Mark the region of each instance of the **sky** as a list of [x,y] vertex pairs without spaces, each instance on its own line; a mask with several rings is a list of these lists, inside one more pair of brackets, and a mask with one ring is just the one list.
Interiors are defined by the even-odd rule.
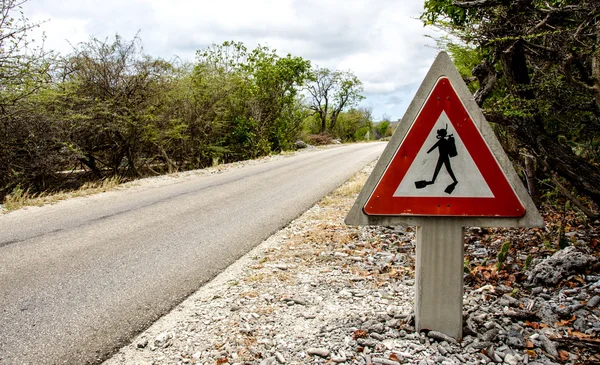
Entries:
[[289,54],[310,60],[313,65],[352,72],[363,82],[365,99],[359,105],[371,108],[376,121],[388,116],[392,121],[402,117],[437,53],[434,40],[427,36],[439,37],[441,33],[431,28],[425,28],[419,18],[424,0],[177,0],[29,0],[23,6],[24,15],[32,22],[44,22],[31,35],[40,46],[42,31],[45,35],[44,48],[55,50],[64,55],[70,53],[78,43],[88,41],[92,36],[102,40],[111,40],[117,34],[130,41],[139,32],[145,53],[157,58],[172,60],[194,61],[196,51],[228,40],[241,41],[251,50],[260,44],[275,49],[280,56]]

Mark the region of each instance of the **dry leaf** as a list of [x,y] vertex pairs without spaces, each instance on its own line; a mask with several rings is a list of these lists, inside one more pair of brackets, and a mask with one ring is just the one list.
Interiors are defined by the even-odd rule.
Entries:
[[567,351],[563,350],[559,350],[558,352],[560,360],[563,361],[567,361],[569,358],[569,353]]
[[555,324],[558,326],[567,326],[569,325],[576,320],[576,316],[574,314],[573,317],[567,320],[561,320]]
[[365,338],[368,337],[368,332],[365,330],[360,329],[355,331],[354,331],[353,335],[353,339],[361,338]]
[[591,336],[581,332],[577,331],[569,331],[569,335],[572,336],[576,337],[580,339],[593,340],[593,339]]

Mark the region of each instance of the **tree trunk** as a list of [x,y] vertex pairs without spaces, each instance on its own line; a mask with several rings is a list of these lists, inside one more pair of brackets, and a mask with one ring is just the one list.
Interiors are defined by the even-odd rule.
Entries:
[[332,133],[333,135],[334,130],[337,120],[338,114],[339,116],[339,111],[334,111],[331,116],[330,121],[330,130]]
[[528,153],[526,153],[525,158],[525,172],[529,193],[535,203],[540,203],[540,195],[536,179],[535,166],[534,160],[532,156]]
[[555,171],[561,176],[565,178],[578,190],[591,198],[596,204],[600,206],[600,174],[598,168],[590,163],[585,159],[578,156],[574,153],[570,147],[559,143],[545,133],[538,132],[537,143],[537,154],[543,160]]
[[599,110],[600,108],[600,22],[596,27],[596,50],[592,58],[592,64],[591,62],[592,70],[592,77],[594,81],[594,85],[593,86],[595,90],[595,100]]
[[159,151],[166,163],[168,168],[168,173],[171,174],[175,172],[177,172],[177,166],[169,157],[162,145],[157,145]]
[[509,86],[513,95],[529,100],[532,100],[535,96],[533,92],[529,86],[531,81],[529,75],[526,58],[520,41],[516,41],[506,50],[502,54],[501,59],[506,77],[507,77]]
[[[540,116],[536,115],[532,118],[512,118],[508,120],[501,116],[501,124],[508,125],[516,138],[533,151],[536,156],[551,169],[566,179],[577,189],[591,198],[595,203],[600,205],[600,174],[597,168],[585,159],[576,155],[571,148],[558,142],[547,133]],[[530,87],[530,80],[525,56],[521,44],[518,40],[508,48],[502,55],[502,64],[513,94],[526,100],[531,100],[535,97],[533,91]]]
[[128,165],[129,169],[133,174],[133,175],[138,178],[142,176],[141,175],[138,170],[135,164],[135,158],[131,145],[128,145],[126,152],[126,154],[128,161]]
[[320,131],[321,134],[325,133],[327,125],[326,124],[326,116],[323,112],[319,111],[318,114],[320,121],[321,124]]
[[81,162],[89,168],[93,172],[95,176],[102,180],[103,176],[103,175],[99,168],[97,167],[94,156],[90,155],[91,154],[86,154],[84,159],[83,157],[79,158],[80,163]]
[[120,174],[120,170],[121,164],[126,155],[127,150],[126,152],[127,147],[123,146],[119,149],[119,150],[118,154],[114,155],[113,158],[112,165],[113,175],[115,176],[119,176]]
[[551,137],[544,129],[539,127],[540,122],[524,118],[513,118],[509,119],[499,114],[485,114],[488,121],[508,126],[512,133],[524,146],[528,147],[541,162],[553,171],[557,172],[560,176],[566,179],[580,192],[588,196],[593,200],[595,204],[600,205],[600,172],[598,168],[583,158],[576,155],[569,146],[563,145]]
[[474,67],[472,73],[477,79],[479,83],[479,88],[474,95],[474,99],[477,104],[481,107],[486,98],[489,96],[495,85],[497,80],[496,72],[492,66],[491,67],[485,58],[481,64]]

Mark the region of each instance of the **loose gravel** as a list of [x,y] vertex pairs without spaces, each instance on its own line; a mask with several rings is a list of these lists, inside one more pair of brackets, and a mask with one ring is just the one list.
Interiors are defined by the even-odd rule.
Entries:
[[[356,176],[226,270],[106,361],[104,365],[127,364],[380,364],[386,365],[405,364],[579,364],[587,352],[580,346],[565,345],[566,331],[556,325],[562,320],[580,320],[580,339],[588,347],[600,333],[600,276],[581,275],[582,285],[574,290],[549,286],[535,280],[542,277],[532,271],[532,284],[521,291],[502,285],[470,286],[466,279],[464,303],[464,338],[459,341],[434,331],[415,333],[413,312],[415,236],[412,227],[347,227],[342,221],[373,167],[372,163]],[[465,249],[471,254],[484,249],[478,241]],[[593,256],[587,254],[588,268],[596,262]]]

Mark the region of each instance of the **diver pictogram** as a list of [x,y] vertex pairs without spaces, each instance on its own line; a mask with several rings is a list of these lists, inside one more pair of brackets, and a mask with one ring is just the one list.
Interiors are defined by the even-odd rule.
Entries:
[[416,189],[422,189],[429,185],[434,184],[443,165],[453,181],[454,182],[447,186],[444,192],[448,194],[452,194],[458,182],[452,169],[450,158],[458,156],[455,140],[453,134],[448,135],[448,126],[447,123],[445,128],[438,129],[436,138],[439,140],[426,152],[428,154],[437,149],[439,154],[438,160],[434,172],[432,179],[431,181],[421,180],[415,182]]

